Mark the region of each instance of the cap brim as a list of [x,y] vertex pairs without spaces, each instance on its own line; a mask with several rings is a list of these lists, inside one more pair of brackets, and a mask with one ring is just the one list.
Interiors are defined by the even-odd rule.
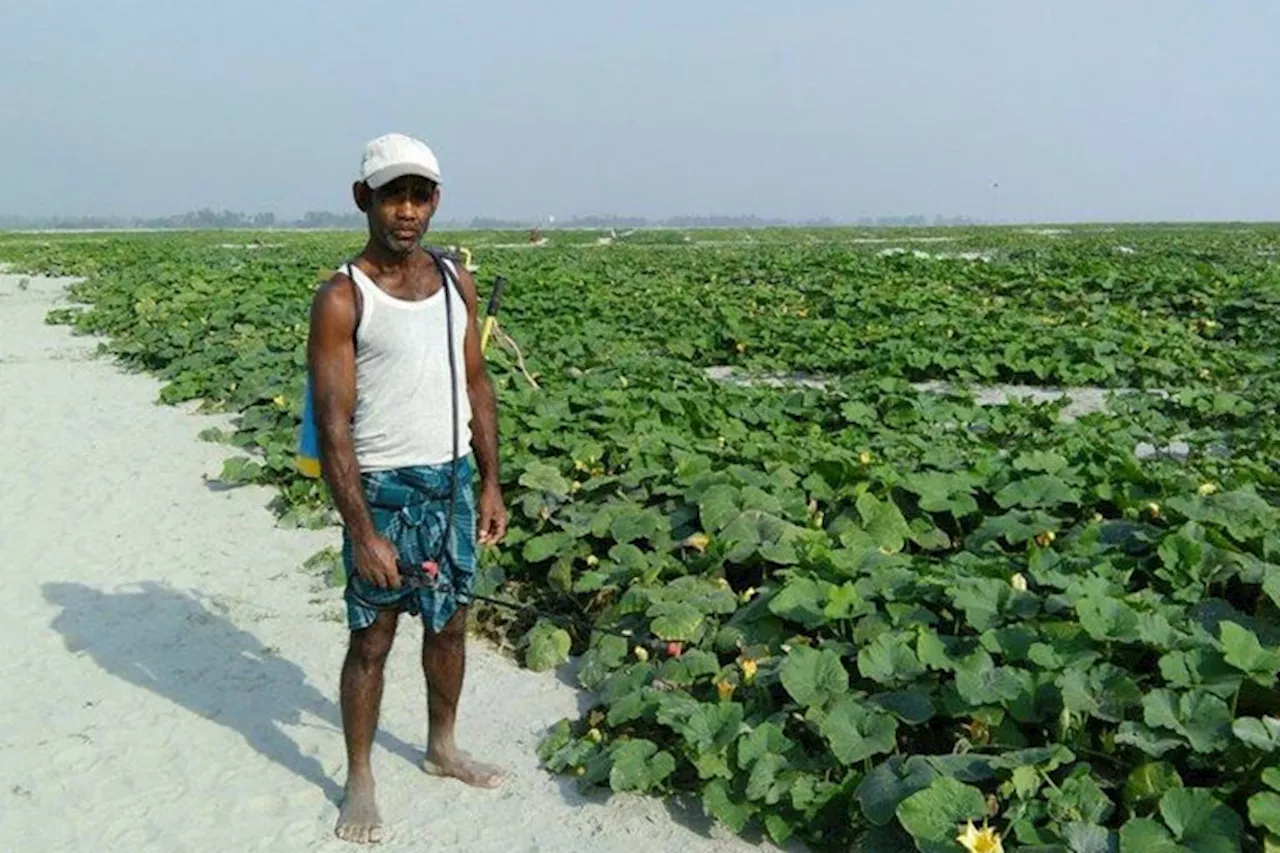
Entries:
[[390,165],[376,171],[364,179],[365,183],[372,189],[377,189],[392,181],[407,175],[414,175],[422,177],[437,183],[441,183],[439,174],[417,163],[404,163]]

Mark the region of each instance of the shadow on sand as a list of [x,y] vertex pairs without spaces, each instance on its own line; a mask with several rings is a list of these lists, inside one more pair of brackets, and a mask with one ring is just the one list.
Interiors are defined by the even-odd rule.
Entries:
[[[328,724],[342,742],[340,706],[308,682],[304,670],[276,654],[253,635],[210,608],[196,596],[153,582],[142,582],[125,591],[109,593],[76,583],[47,583],[41,588],[47,600],[61,609],[51,625],[62,634],[69,651],[88,654],[104,670],[125,681],[158,694],[201,717],[235,731],[260,754],[320,788],[332,803],[340,802],[342,785],[327,775],[317,758],[305,755],[280,726],[303,724],[303,713],[311,714]],[[376,741],[387,750],[416,764],[422,751],[383,731]]]

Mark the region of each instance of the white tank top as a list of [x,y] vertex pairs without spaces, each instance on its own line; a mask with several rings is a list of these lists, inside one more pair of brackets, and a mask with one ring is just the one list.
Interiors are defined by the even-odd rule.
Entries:
[[[448,350],[446,344],[445,286],[450,288],[457,384],[458,455],[464,458],[470,451],[472,413],[467,389],[463,345],[468,319],[466,306],[458,289],[448,282],[428,299],[409,301],[394,297],[382,290],[358,267],[353,264],[344,267],[361,291],[362,307],[356,334],[356,402],[353,426],[355,456],[362,472],[412,466],[445,464],[453,458]],[[443,260],[455,277],[457,271],[448,259]]]

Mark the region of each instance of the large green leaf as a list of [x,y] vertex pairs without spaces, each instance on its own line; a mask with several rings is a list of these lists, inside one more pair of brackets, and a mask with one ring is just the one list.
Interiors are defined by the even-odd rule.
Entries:
[[980,790],[951,778],[944,777],[934,780],[929,787],[912,795],[900,803],[896,812],[901,824],[912,837],[921,853],[956,853],[961,849],[955,841],[958,826],[970,821],[981,821],[986,812],[986,802]]
[[1065,504],[1077,505],[1081,499],[1079,493],[1055,476],[1045,474],[1030,477],[1010,483],[994,496],[998,505],[1005,509],[1020,507],[1029,509],[1050,508]]
[[647,612],[653,618],[650,627],[656,637],[669,641],[691,641],[698,638],[705,616],[694,606],[684,602],[674,602],[663,601],[655,603]]
[[863,648],[858,654],[858,668],[863,677],[888,685],[908,684],[925,671],[911,646],[909,637],[904,633],[886,634],[879,635],[869,646]]
[[785,755],[795,745],[775,722],[765,721],[738,740],[737,757],[739,766],[746,768],[767,751]]
[[1076,606],[1080,624],[1094,640],[1107,641],[1134,642],[1138,640],[1139,619],[1137,613],[1124,602],[1109,598],[1085,598],[1078,602]]
[[800,576],[790,577],[781,590],[770,601],[768,605],[770,612],[810,629],[821,627],[828,621],[823,606],[826,595],[824,586],[811,578]]
[[541,491],[562,498],[568,496],[570,492],[570,484],[554,466],[539,461],[535,461],[528,464],[519,479],[520,485],[530,489]]
[[788,760],[783,756],[770,752],[762,755],[754,762],[748,777],[746,792],[748,800],[761,801],[771,805],[777,802],[785,790],[785,784],[780,784],[778,775],[788,764]]
[[1024,688],[1014,668],[996,666],[991,656],[984,650],[980,649],[958,664],[956,670],[955,687],[960,697],[971,706],[995,705],[1018,698]]
[[700,752],[725,749],[736,740],[743,722],[744,710],[741,704],[734,702],[722,703],[699,703],[690,714],[677,717],[669,717],[659,714],[659,721],[669,725],[682,736],[693,750]]
[[1159,758],[1169,752],[1186,746],[1186,741],[1179,737],[1169,737],[1166,733],[1132,721],[1126,721],[1119,726],[1116,735],[1116,743],[1132,746],[1155,758]]
[[967,543],[970,548],[980,551],[987,545],[1000,539],[1013,546],[1021,545],[1046,532],[1056,532],[1060,526],[1059,520],[1041,510],[1012,509],[1003,515],[985,517],[979,527],[970,537]]
[[525,638],[528,645],[525,657],[526,666],[533,671],[541,672],[552,668],[559,664],[567,661],[571,645],[571,637],[564,629],[544,620],[537,623],[528,633]]
[[612,766],[609,777],[610,787],[615,791],[647,791],[667,778],[676,768],[674,757],[647,739],[634,739],[620,742],[611,748]]
[[817,650],[802,646],[796,646],[788,653],[780,671],[780,679],[785,689],[796,702],[804,706],[822,705],[834,698],[843,695],[848,689],[848,675],[838,655],[829,649]]
[[949,592],[953,605],[964,612],[966,621],[971,628],[980,633],[998,626],[1000,620],[999,616],[1002,605],[1009,598],[1011,587],[1007,582],[991,578],[964,578],[951,585]]
[[1236,695],[1243,680],[1239,670],[1228,664],[1222,654],[1215,649],[1201,647],[1183,651],[1173,651],[1160,658],[1159,667],[1162,676],[1169,686],[1186,689],[1196,688],[1228,700]]
[[1277,674],[1280,670],[1280,650],[1264,649],[1255,633],[1233,622],[1223,621],[1219,626],[1225,661],[1230,665],[1249,675],[1255,681],[1265,687],[1274,687]]
[[702,799],[704,814],[717,820],[735,832],[741,832],[754,811],[754,807],[744,800],[737,800],[731,794],[728,784],[722,779],[711,779],[703,789]]
[[1194,853],[1176,842],[1165,827],[1157,820],[1146,818],[1135,818],[1128,821],[1121,829],[1119,835],[1119,853]]
[[1051,451],[1030,451],[1019,455],[1014,461],[1014,468],[1019,471],[1043,472],[1047,474],[1057,474],[1063,471],[1069,464],[1068,460],[1058,453]]
[[1056,682],[1061,691],[1063,705],[1071,712],[1086,714],[1108,722],[1121,723],[1129,710],[1141,704],[1142,693],[1136,682],[1121,668],[1108,664],[1102,664],[1086,672],[1079,669],[1071,669],[1061,675]]
[[1280,748],[1280,719],[1273,717],[1256,718],[1242,717],[1233,721],[1232,730],[1237,738],[1250,746],[1268,753],[1273,752]]
[[911,535],[911,530],[898,507],[890,500],[881,501],[869,493],[864,493],[857,499],[856,506],[863,523],[863,527],[876,545],[889,552],[900,552]]
[[861,780],[855,792],[863,816],[874,825],[885,825],[894,819],[899,804],[911,795],[928,787],[940,774],[925,761],[907,761],[898,755],[879,764]]
[[847,696],[839,699],[826,713],[820,725],[820,731],[827,740],[833,753],[842,764],[851,765],[875,755],[892,751],[895,745],[897,722],[892,716],[876,709],[869,708],[854,698]]
[[655,541],[663,535],[669,533],[669,526],[663,515],[655,510],[636,507],[628,507],[618,512],[612,520],[609,530],[611,536],[619,543],[627,543],[643,540]]
[[1239,853],[1243,822],[1236,812],[1222,803],[1207,789],[1175,788],[1168,791],[1160,800],[1160,813],[1173,835],[1184,847],[1197,853]]
[[1254,491],[1241,489],[1205,496],[1172,498],[1167,504],[1170,508],[1197,522],[1219,526],[1226,530],[1232,538],[1240,542],[1248,541],[1275,529],[1280,523],[1280,511],[1269,504]]
[[1208,753],[1225,748],[1228,744],[1232,721],[1231,710],[1223,700],[1205,693],[1195,691],[1179,694],[1169,690],[1158,690],[1150,693],[1143,700],[1145,722],[1149,727],[1166,729],[1179,733],[1197,752]]
[[1204,530],[1199,524],[1189,523],[1177,532],[1167,537],[1161,542],[1158,552],[1164,567],[1157,574],[1172,584],[1175,597],[1191,602],[1199,599],[1217,564],[1216,560],[1210,561],[1212,549],[1204,540]]
[[1269,791],[1265,791],[1254,795],[1249,799],[1247,804],[1249,821],[1253,826],[1265,829],[1275,835],[1280,836],[1280,794]]
[[1183,782],[1176,769],[1171,763],[1159,761],[1148,761],[1137,767],[1130,773],[1126,781],[1123,795],[1125,803],[1132,809],[1145,805],[1158,802],[1165,793],[1173,788],[1182,786]]
[[1118,846],[1118,838],[1112,834],[1104,827],[1094,824],[1079,822],[1067,822],[1063,828],[1063,839],[1066,843],[1070,853],[1116,853]]
[[869,696],[868,702],[892,714],[902,721],[911,725],[920,725],[932,719],[936,713],[934,704],[928,691],[924,689],[880,693]]
[[565,532],[556,532],[533,537],[526,541],[523,548],[522,556],[525,561],[531,563],[537,563],[542,562],[555,556],[574,543],[574,538]]
[[980,507],[972,495],[973,487],[968,478],[962,475],[931,471],[909,473],[904,481],[904,486],[919,496],[919,507],[927,512],[951,512],[958,518],[964,517],[977,511]]

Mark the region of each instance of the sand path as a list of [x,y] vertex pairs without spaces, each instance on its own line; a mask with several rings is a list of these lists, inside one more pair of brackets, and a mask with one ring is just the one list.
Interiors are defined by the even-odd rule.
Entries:
[[[360,849],[331,835],[345,762],[337,702],[337,673],[346,638],[336,594],[300,568],[304,558],[337,539],[336,531],[306,532],[276,528],[265,489],[217,490],[203,479],[217,474],[228,449],[197,440],[198,432],[219,420],[156,403],[158,382],[93,357],[96,342],[44,324],[46,312],[62,302],[63,281],[0,275],[0,561],[6,578],[0,671],[0,848],[42,851],[316,851]],[[416,766],[424,736],[424,696],[417,652],[422,628],[404,619],[391,660],[375,763],[388,839],[376,849],[451,851],[726,851],[771,849],[710,829],[699,813],[640,797],[583,800],[572,785],[539,769],[534,749],[544,729],[562,716],[575,714],[583,695],[555,677],[521,670],[479,642],[472,642],[458,734],[463,747],[514,770],[505,790],[484,792],[425,776]]]

